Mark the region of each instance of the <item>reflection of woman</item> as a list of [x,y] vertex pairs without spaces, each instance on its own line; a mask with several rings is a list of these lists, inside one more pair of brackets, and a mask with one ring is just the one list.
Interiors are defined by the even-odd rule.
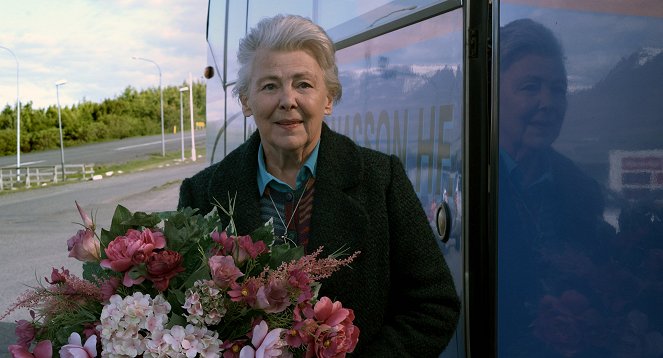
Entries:
[[[539,343],[534,341],[532,323],[538,303],[542,296],[555,290],[561,273],[547,265],[550,257],[559,257],[559,253],[565,251],[596,253],[600,249],[599,232],[602,226],[603,199],[598,184],[584,173],[569,159],[551,147],[559,135],[567,105],[567,79],[562,48],[552,32],[540,24],[529,19],[520,19],[506,25],[500,29],[500,106],[499,213],[499,328],[500,355],[511,357],[548,357]],[[582,282],[564,282],[577,288],[587,285]]]
[[241,66],[235,92],[241,101],[244,114],[253,117],[259,130],[222,161],[185,180],[181,185],[179,207],[193,207],[209,212],[215,199],[222,203],[230,195],[238,194],[234,218],[239,233],[250,232],[268,219],[274,220],[276,234],[287,236],[285,240],[297,242],[310,251],[322,246],[327,254],[346,247],[349,252],[362,251],[352,268],[342,271],[323,283],[321,294],[341,300],[343,305],[355,309],[356,325],[362,330],[355,354],[368,357],[434,357],[440,353],[454,332],[459,311],[459,302],[446,264],[438,248],[422,207],[398,159],[356,145],[347,137],[334,133],[323,122],[324,116],[332,113],[333,104],[340,99],[341,89],[335,64],[333,44],[321,28],[300,16],[278,16],[261,21],[241,42],[238,56]]

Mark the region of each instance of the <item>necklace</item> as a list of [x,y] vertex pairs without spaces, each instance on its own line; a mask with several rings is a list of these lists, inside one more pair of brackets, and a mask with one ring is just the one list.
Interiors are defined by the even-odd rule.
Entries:
[[[287,226],[277,207],[271,195],[271,190],[268,195],[279,218],[284,227],[284,233],[280,237],[284,242],[291,241],[287,236],[288,228],[292,222],[297,211],[299,205],[307,189],[310,178],[308,178],[305,184],[303,191],[294,208],[291,216],[288,221]],[[285,211],[284,214],[285,216]]]

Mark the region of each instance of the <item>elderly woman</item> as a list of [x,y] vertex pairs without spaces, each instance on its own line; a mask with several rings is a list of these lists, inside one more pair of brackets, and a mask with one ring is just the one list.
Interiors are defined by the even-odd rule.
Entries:
[[238,56],[241,66],[235,92],[241,102],[244,116],[253,116],[258,129],[247,141],[222,160],[183,182],[180,191],[179,207],[194,207],[207,214],[216,201],[224,202],[230,194],[237,194],[234,218],[238,233],[250,232],[269,219],[274,219],[275,234],[305,247],[309,252],[323,246],[326,254],[345,249],[349,252],[362,251],[350,269],[346,268],[323,282],[321,294],[340,300],[355,312],[355,324],[362,330],[354,355],[369,357],[438,357],[454,333],[459,313],[459,301],[447,266],[437,246],[426,216],[398,158],[358,146],[348,138],[332,131],[324,122],[324,116],[332,113],[333,105],[340,99],[342,90],[338,77],[333,44],[322,28],[302,17],[280,15],[260,21],[241,42]]

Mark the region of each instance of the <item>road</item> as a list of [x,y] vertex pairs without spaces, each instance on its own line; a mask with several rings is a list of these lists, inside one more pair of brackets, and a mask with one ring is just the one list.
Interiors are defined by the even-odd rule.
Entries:
[[[132,211],[142,211],[146,212],[175,209],[177,204],[178,188],[181,180],[194,174],[206,166],[206,161],[200,160],[196,162],[184,162],[180,164],[174,160],[171,166],[140,172],[113,176],[97,181],[88,181],[7,194],[0,196],[0,275],[0,312],[4,312],[28,286],[34,286],[37,278],[50,277],[51,267],[65,267],[75,274],[81,274],[81,263],[72,258],[68,258],[66,241],[79,230],[81,220],[74,203],[76,199],[86,211],[94,213],[99,227],[108,228],[116,205],[121,204]],[[4,347],[15,342],[14,333],[14,321],[28,317],[26,312],[21,311],[4,318],[0,323],[0,357],[9,356]]]
[[[161,155],[161,134],[152,136],[126,138],[110,142],[98,143],[64,148],[64,156],[65,164],[96,164],[119,163],[137,159],[148,159],[152,154]],[[21,153],[21,166],[36,166],[59,165],[61,161],[60,148],[36,153]],[[181,134],[171,134],[164,135],[166,152],[174,152],[181,153]],[[16,167],[16,154],[8,156],[0,157],[0,167]],[[196,131],[194,139],[197,148],[205,146],[205,131]],[[191,149],[191,132],[184,132],[184,139],[185,150]]]

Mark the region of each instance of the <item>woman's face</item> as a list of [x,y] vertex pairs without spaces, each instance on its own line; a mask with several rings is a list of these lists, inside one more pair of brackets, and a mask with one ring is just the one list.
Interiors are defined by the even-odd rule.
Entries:
[[565,69],[561,60],[537,55],[527,55],[513,64],[500,75],[500,146],[506,149],[509,154],[517,158],[519,154],[547,148],[555,141],[560,132],[567,105],[566,93],[567,89],[567,82]]
[[323,71],[315,59],[305,51],[280,51],[258,50],[252,65],[251,79],[247,96],[241,99],[244,116],[254,116],[266,154],[290,152],[295,153],[306,159],[320,139],[323,117],[332,113],[332,99],[326,87]]

